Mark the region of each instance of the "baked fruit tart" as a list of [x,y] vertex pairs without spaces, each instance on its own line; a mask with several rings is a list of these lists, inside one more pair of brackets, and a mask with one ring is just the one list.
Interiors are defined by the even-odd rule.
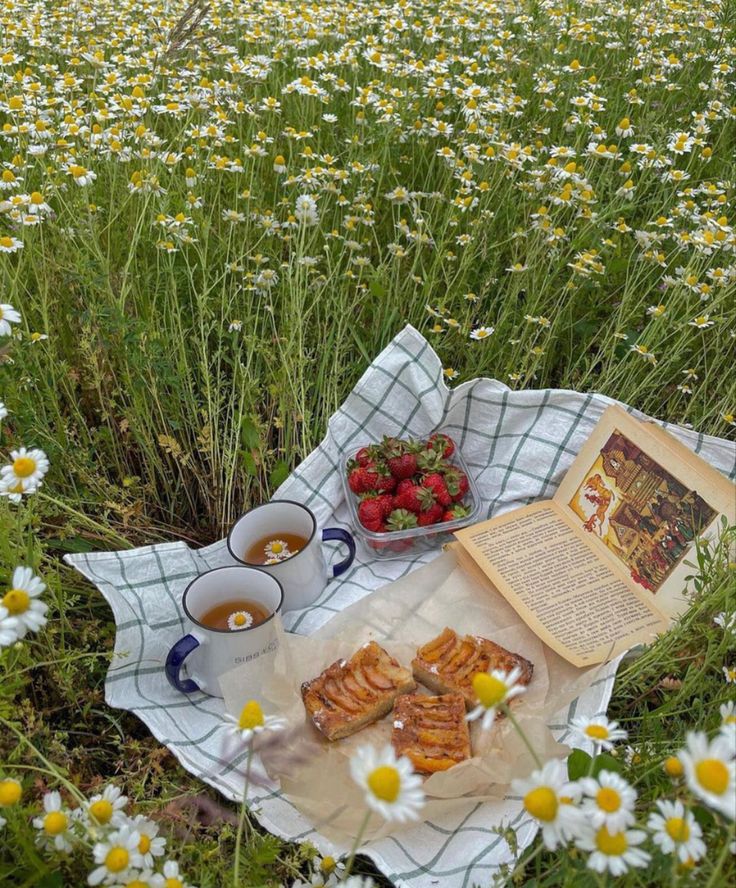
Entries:
[[348,736],[385,716],[392,708],[397,697],[415,689],[416,683],[410,671],[403,667],[380,646],[374,640],[362,646],[349,660],[341,659],[328,666],[319,676],[301,685],[301,693],[306,711],[317,728],[331,741]]
[[405,755],[410,759],[416,772],[430,774],[448,769],[471,756],[471,746],[464,698],[459,692],[437,696],[403,695],[397,698],[394,708],[392,736],[392,744],[398,756]]

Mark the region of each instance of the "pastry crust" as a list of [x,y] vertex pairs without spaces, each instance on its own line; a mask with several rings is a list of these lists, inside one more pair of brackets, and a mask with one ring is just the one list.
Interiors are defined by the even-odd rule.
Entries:
[[415,689],[416,683],[410,671],[402,666],[373,640],[364,645],[348,660],[339,660],[327,667],[319,676],[301,685],[301,693],[305,708],[316,727],[331,741],[351,735],[363,727],[385,716],[392,708],[396,697]]
[[471,756],[471,747],[464,698],[459,692],[437,696],[407,695],[398,697],[395,704],[392,737],[392,743],[397,755],[407,755],[417,772],[428,774],[446,770]]
[[479,636],[459,636],[452,629],[446,628],[437,637],[418,649],[416,658],[412,662],[414,678],[436,693],[443,694],[454,692],[461,693],[469,710],[478,703],[472,688],[472,678],[476,673],[497,669],[509,671],[515,667],[522,669],[518,684],[527,685],[532,680],[533,664],[518,654],[509,651],[494,642]]

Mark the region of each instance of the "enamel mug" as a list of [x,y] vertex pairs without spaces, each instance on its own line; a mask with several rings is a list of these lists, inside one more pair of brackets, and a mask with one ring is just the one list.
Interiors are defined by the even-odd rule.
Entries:
[[[235,667],[247,663],[253,663],[254,684],[258,684],[255,674],[268,666],[279,645],[278,622],[284,599],[282,587],[276,578],[259,569],[241,566],[227,566],[211,570],[195,578],[187,587],[183,595],[182,606],[190,626],[189,632],[175,643],[168,654],[165,666],[166,676],[173,687],[184,693],[199,691],[215,696],[222,696],[218,678]],[[265,621],[257,625],[235,631],[214,629],[203,624],[199,618],[216,605],[234,600],[249,600],[261,605],[270,615]],[[182,677],[182,667],[188,672],[189,678]]]
[[[274,500],[251,509],[234,524],[227,538],[228,549],[233,558],[242,564],[254,567],[246,559],[246,554],[253,543],[272,534],[275,540],[284,534],[293,534],[308,539],[306,545],[289,558],[274,564],[257,564],[258,569],[266,572],[280,582],[284,591],[284,611],[301,609],[314,603],[323,591],[328,580],[345,572],[353,562],[356,552],[354,539],[349,532],[341,528],[325,528],[319,533],[316,518],[310,509],[298,502],[287,500]],[[345,543],[349,550],[346,558],[334,566],[329,576],[321,545],[323,541],[339,541]]]

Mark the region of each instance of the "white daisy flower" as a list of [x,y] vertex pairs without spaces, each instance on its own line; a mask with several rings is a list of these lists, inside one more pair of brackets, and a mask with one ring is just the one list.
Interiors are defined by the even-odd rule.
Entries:
[[139,869],[142,864],[142,859],[138,849],[140,834],[128,826],[124,826],[107,836],[105,840],[95,844],[93,848],[94,863],[99,865],[88,875],[88,883],[93,886],[103,883],[107,885],[114,884],[124,884],[132,879],[131,868]]
[[250,700],[244,705],[238,719],[227,712],[224,716],[225,721],[229,723],[228,729],[246,743],[250,742],[255,735],[264,732],[273,732],[281,730],[286,727],[287,721],[282,717],[264,715],[261,705],[255,700]]
[[472,681],[472,686],[479,703],[466,717],[468,721],[473,721],[482,717],[482,730],[489,730],[493,725],[498,706],[509,701],[525,691],[526,687],[517,683],[522,674],[520,667],[515,667],[508,673],[502,670],[494,670],[490,673],[485,672],[474,675]]
[[398,758],[390,744],[377,751],[373,746],[365,745],[358,748],[351,757],[350,768],[352,779],[364,789],[366,802],[371,809],[377,812],[388,821],[404,822],[419,819],[419,812],[424,805],[425,797],[422,787],[422,778],[414,772],[410,760],[404,756]]
[[0,496],[7,497],[9,501],[16,504],[21,502],[24,495],[31,495],[35,493],[37,489],[34,485],[25,486],[11,477],[4,478],[0,475]]
[[17,450],[11,451],[11,463],[0,468],[0,478],[11,485],[18,485],[22,488],[20,492],[24,492],[30,489],[36,489],[41,483],[49,467],[49,461],[44,452],[38,448],[29,450],[23,447]]
[[569,726],[576,738],[585,741],[591,741],[603,750],[609,750],[613,748],[614,742],[627,739],[627,732],[618,727],[618,722],[608,720],[606,716],[598,716],[591,718],[580,716],[571,720]]
[[659,813],[651,813],[646,826],[653,833],[652,840],[664,854],[675,853],[681,862],[685,863],[690,859],[697,861],[705,855],[706,846],[702,839],[702,831],[691,812],[687,811],[681,801],[658,800],[656,803]]
[[0,605],[17,621],[16,630],[18,638],[22,638],[30,631],[37,631],[47,623],[46,613],[49,607],[38,598],[45,589],[45,584],[27,567],[16,567],[11,579],[11,587],[0,600]]
[[724,677],[726,682],[730,684],[736,683],[736,666],[730,667],[723,665],[723,671]]
[[169,885],[163,875],[155,873],[149,867],[147,869],[130,873],[129,880],[124,884],[124,888],[178,888],[175,879],[171,885]]
[[[12,807],[18,803],[22,796],[22,787],[19,781],[13,778],[2,778],[0,781],[0,809]],[[7,821],[4,817],[0,816],[0,828],[4,827]]]
[[33,819],[33,826],[40,831],[36,841],[39,846],[45,848],[54,848],[58,851],[67,852],[71,851],[73,835],[70,831],[73,822],[69,811],[63,807],[59,791],[45,793],[43,800],[44,815]]
[[683,766],[688,787],[698,798],[730,819],[736,819],[736,762],[734,758],[735,751],[727,736],[720,734],[710,741],[704,732],[689,732],[686,737],[686,747],[677,754]]
[[336,861],[334,857],[328,855],[323,858],[317,858],[313,863],[312,872],[308,881],[301,881],[295,882],[292,888],[336,888],[337,885],[343,883],[346,868],[344,863]]
[[576,803],[580,796],[580,789],[576,784],[568,780],[566,766],[558,759],[549,759],[540,770],[536,770],[526,779],[513,779],[511,785],[513,792],[521,796],[524,808],[535,820],[541,828],[543,844],[551,851],[559,845],[564,845],[579,832],[581,824],[581,815]]
[[21,315],[12,305],[5,303],[0,303],[0,336],[5,336],[10,335],[12,331],[11,324],[16,323],[20,323],[21,319]]
[[236,631],[249,628],[253,623],[253,618],[252,614],[246,611],[238,611],[229,615],[227,620],[228,628],[232,631]]
[[632,824],[635,819],[633,811],[638,794],[624,779],[614,772],[601,771],[597,778],[587,777],[578,781],[585,796],[581,809],[592,826],[597,829],[605,825],[612,834]]
[[92,183],[97,177],[96,173],[82,166],[76,164],[72,164],[67,168],[67,172],[73,177],[76,184],[80,186],[86,186]]
[[[736,749],[736,704],[732,700],[720,706],[721,724],[719,728],[720,734],[729,738],[732,744],[732,748]],[[0,619],[0,627],[2,624]]]
[[0,403],[0,421],[4,419],[8,416],[8,411],[5,405],[1,400]]
[[179,866],[177,861],[169,860],[164,863],[162,872],[165,880],[164,884],[165,888],[195,888],[195,886],[187,885],[179,871]]
[[0,604],[0,649],[15,643],[20,637],[18,630],[19,628],[19,622],[17,618],[10,616],[8,609]]
[[104,826],[108,825],[121,826],[125,824],[126,818],[124,814],[124,809],[129,799],[122,794],[120,789],[112,784],[105,787],[103,792],[92,797],[85,805],[85,809],[90,821],[94,825]]
[[242,328],[243,324],[242,320],[236,319],[231,322],[228,327],[228,332],[239,332]]
[[23,242],[15,237],[7,235],[0,236],[0,252],[9,253],[13,253],[18,251],[23,248]]
[[286,541],[275,539],[269,541],[264,548],[264,553],[268,559],[273,559],[276,561],[284,560],[293,554],[290,550]]
[[596,830],[589,826],[576,841],[577,848],[591,852],[586,864],[588,868],[600,873],[610,872],[614,876],[621,876],[631,868],[645,867],[652,857],[638,847],[645,839],[647,834],[641,830],[622,830],[618,832],[610,832],[605,825]]
[[477,341],[490,337],[494,333],[495,329],[494,327],[482,326],[471,331],[470,338]]
[[722,628],[726,632],[733,632],[736,628],[736,611],[730,612],[732,613],[721,612],[714,617],[714,623]]
[[157,824],[143,815],[137,815],[133,818],[126,818],[126,825],[140,834],[138,849],[145,868],[150,868],[154,866],[154,858],[161,857],[165,854],[166,839],[158,835],[159,829]]

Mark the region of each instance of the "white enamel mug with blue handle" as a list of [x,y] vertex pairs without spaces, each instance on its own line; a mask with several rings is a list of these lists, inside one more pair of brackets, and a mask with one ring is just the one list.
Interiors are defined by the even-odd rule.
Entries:
[[[210,695],[222,697],[218,680],[222,675],[241,664],[252,664],[254,688],[252,695],[256,696],[260,677],[279,647],[279,621],[284,598],[280,582],[262,570],[243,566],[227,566],[208,571],[195,578],[183,593],[182,606],[190,626],[189,632],[175,643],[168,654],[165,666],[166,676],[173,687],[184,694],[200,691]],[[201,622],[201,617],[208,611],[219,604],[235,601],[249,600],[261,605],[270,616],[263,622],[245,629],[231,630],[214,629]],[[183,667],[188,674],[188,678],[182,676]]]
[[[273,500],[250,510],[235,523],[227,538],[228,549],[234,559],[244,565],[257,566],[247,561],[246,555],[253,543],[265,537],[277,539],[284,534],[292,534],[307,539],[307,543],[300,551],[286,559],[275,564],[258,564],[257,567],[280,581],[284,591],[284,611],[298,610],[313,604],[322,593],[329,579],[336,577],[347,571],[354,559],[356,551],[354,539],[349,532],[341,528],[324,528],[319,534],[316,518],[309,508],[298,502],[289,500]],[[322,551],[322,541],[340,541],[348,547],[348,555],[344,560],[333,566],[329,575]]]

